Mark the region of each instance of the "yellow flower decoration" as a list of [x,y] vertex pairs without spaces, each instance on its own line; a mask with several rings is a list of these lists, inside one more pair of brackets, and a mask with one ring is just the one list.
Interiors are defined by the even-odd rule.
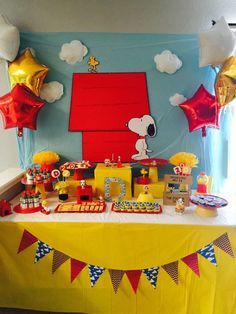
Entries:
[[173,165],[178,166],[182,163],[186,165],[186,166],[191,168],[196,167],[199,162],[199,161],[196,155],[192,153],[184,152],[181,152],[177,153],[171,157],[170,156],[169,163],[171,163]]

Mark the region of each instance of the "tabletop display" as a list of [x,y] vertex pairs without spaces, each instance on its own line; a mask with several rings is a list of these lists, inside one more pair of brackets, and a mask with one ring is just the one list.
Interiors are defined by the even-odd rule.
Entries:
[[[212,183],[223,182],[222,165],[227,166],[228,155],[221,151],[224,145],[219,145],[219,154],[212,149],[216,140],[228,140],[228,126],[220,114],[222,107],[226,107],[236,98],[235,89],[236,70],[235,36],[223,17],[208,31],[200,33],[198,42],[193,35],[149,34],[70,33],[22,34],[1,15],[0,109],[4,129],[16,128],[20,162],[25,174],[21,181],[23,192],[13,200],[9,200],[4,192],[0,205],[0,307],[20,308],[52,312],[98,313],[181,314],[235,314],[236,268],[235,256],[236,242],[236,225],[235,204],[217,195],[212,195]],[[200,70],[195,59],[199,43],[199,66],[211,66]],[[205,86],[214,86],[216,93],[210,93]]]

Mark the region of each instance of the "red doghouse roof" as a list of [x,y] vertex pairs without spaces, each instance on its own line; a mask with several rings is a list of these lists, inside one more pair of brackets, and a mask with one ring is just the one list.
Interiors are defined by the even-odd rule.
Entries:
[[72,94],[71,103],[70,114],[69,131],[127,131],[126,123],[132,118],[141,116],[144,114],[149,114],[149,105],[145,73],[99,73],[95,74],[87,73],[74,73],[73,78]]

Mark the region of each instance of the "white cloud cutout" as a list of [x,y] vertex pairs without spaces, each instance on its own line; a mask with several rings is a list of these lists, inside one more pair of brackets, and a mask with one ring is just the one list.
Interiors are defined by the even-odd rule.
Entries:
[[49,103],[52,103],[61,98],[63,94],[63,85],[60,83],[56,81],[54,81],[47,83],[43,84],[43,85],[40,92],[40,97],[44,100]]
[[154,60],[154,61],[156,64],[156,68],[161,72],[165,72],[169,74],[173,74],[179,69],[182,67],[182,62],[178,57],[178,56],[174,54],[170,51],[169,50],[165,50],[160,54],[155,55]]
[[169,98],[170,104],[173,106],[178,106],[187,100],[187,98],[180,94],[177,93],[175,94]]
[[198,38],[199,36],[199,67],[203,67],[209,65],[219,65],[223,63],[228,57],[235,53],[236,45],[236,41],[235,34],[229,27],[223,16],[216,22],[216,24],[212,26],[210,30],[203,32],[199,33]]
[[16,58],[19,48],[20,42],[20,38],[19,31],[16,27],[11,24],[6,16],[0,14],[0,58],[5,60],[12,61]]
[[81,62],[88,52],[88,50],[86,46],[82,44],[79,40],[74,40],[69,43],[64,43],[61,48],[61,50],[59,54],[60,59],[66,62],[71,65],[72,65],[78,62]]

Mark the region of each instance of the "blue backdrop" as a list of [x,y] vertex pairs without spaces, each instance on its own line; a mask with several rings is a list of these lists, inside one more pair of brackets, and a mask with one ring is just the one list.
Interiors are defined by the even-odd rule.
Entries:
[[[31,164],[32,154],[41,150],[55,150],[64,160],[80,160],[82,155],[81,134],[76,132],[68,132],[68,125],[71,91],[72,73],[89,72],[87,63],[89,55],[93,55],[100,61],[99,72],[146,72],[151,113],[157,122],[158,132],[156,137],[148,140],[149,147],[153,150],[152,157],[168,158],[173,154],[180,151],[188,151],[196,154],[199,158],[200,164],[193,172],[194,176],[201,171],[205,171],[210,175],[214,175],[215,191],[219,189],[227,169],[221,165],[226,165],[227,147],[227,130],[228,118],[226,114],[221,114],[221,130],[207,129],[207,138],[202,138],[200,130],[189,133],[187,120],[181,108],[171,106],[168,98],[176,93],[185,95],[189,99],[202,83],[212,93],[216,73],[210,67],[198,68],[198,44],[197,35],[146,34],[92,33],[21,33],[21,49],[32,46],[35,50],[37,58],[40,62],[48,66],[50,70],[45,82],[56,80],[64,84],[64,96],[58,101],[52,104],[46,104],[38,116],[38,131],[24,130],[24,135],[22,139],[18,139],[21,166],[25,168]],[[89,52],[82,62],[74,65],[69,65],[59,59],[60,45],[75,39],[82,41],[88,47]],[[183,62],[183,67],[173,75],[158,72],[153,61],[154,56],[167,49],[178,55]],[[164,168],[161,172],[167,172],[168,168]]]

